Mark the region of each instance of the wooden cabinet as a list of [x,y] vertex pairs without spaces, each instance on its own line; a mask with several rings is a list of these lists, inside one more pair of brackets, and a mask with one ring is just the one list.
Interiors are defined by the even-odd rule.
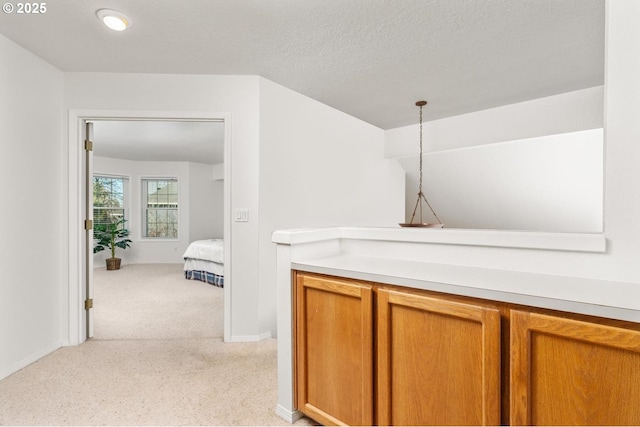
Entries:
[[296,405],[299,410],[322,424],[377,425],[606,425],[640,425],[640,324],[631,323],[393,286],[298,272],[295,283],[295,341]]
[[380,289],[377,294],[377,422],[381,425],[498,425],[500,421],[500,313],[496,309],[450,301],[414,293],[385,289]]
[[522,311],[511,311],[511,425],[640,425],[640,331]]
[[[298,273],[296,277],[296,392],[298,409],[321,424],[378,425],[475,425],[500,424],[500,313],[495,309],[430,297],[423,294],[387,289],[363,282]],[[373,337],[374,329],[378,329],[375,343]],[[373,303],[376,294],[377,308]]]
[[350,281],[298,274],[296,284],[296,366],[297,406],[303,413],[325,425],[373,425],[373,303],[371,286]]

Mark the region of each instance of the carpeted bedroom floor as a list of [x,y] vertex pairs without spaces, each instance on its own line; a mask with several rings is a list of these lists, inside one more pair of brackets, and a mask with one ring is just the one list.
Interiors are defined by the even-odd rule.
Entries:
[[[0,382],[0,425],[288,425],[284,420],[275,415],[276,397],[276,341],[272,339],[257,343],[223,343],[223,289],[200,282],[183,279],[181,264],[160,265],[129,265],[118,271],[96,270],[94,276],[94,338],[79,346],[60,349]],[[296,425],[309,425],[311,420],[302,418]]]

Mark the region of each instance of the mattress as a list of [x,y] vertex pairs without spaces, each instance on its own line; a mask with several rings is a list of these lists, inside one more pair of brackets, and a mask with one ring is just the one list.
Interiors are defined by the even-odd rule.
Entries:
[[224,263],[224,241],[221,239],[207,239],[205,240],[199,240],[191,242],[183,255],[183,259],[198,259],[210,261],[222,264]]

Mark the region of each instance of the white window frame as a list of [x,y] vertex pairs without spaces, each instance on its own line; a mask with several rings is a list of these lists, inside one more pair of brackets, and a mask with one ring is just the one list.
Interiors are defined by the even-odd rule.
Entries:
[[[91,184],[93,185],[95,178],[120,179],[123,183],[122,187],[123,191],[122,199],[123,201],[123,205],[121,209],[123,210],[123,216],[127,223],[130,219],[129,198],[130,191],[129,190],[129,176],[123,175],[113,174],[94,172],[92,178]],[[94,224],[98,224],[95,214],[96,210],[102,210],[100,208],[96,209],[96,205],[92,205],[94,213]]]
[[[167,240],[172,241],[177,241],[180,237],[180,206],[181,202],[180,191],[180,178],[175,176],[170,177],[162,176],[146,176],[140,178],[140,209],[141,214],[140,223],[141,227],[140,232],[141,239],[153,241]],[[176,218],[175,227],[176,236],[147,236],[147,213],[148,209],[147,192],[148,181],[176,181],[176,191],[177,205],[175,209]],[[158,209],[173,209],[171,208],[163,207]]]

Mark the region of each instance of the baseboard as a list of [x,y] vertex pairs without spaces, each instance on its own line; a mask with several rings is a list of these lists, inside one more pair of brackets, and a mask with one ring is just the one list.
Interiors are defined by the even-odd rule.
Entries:
[[0,369],[0,380],[1,380],[11,375],[29,365],[37,361],[45,356],[62,347],[62,342],[58,342],[31,355],[9,366],[9,367]]
[[258,341],[261,341],[272,338],[272,335],[270,331],[264,333],[259,335],[258,337]]
[[287,421],[292,424],[294,423],[301,418],[302,418],[303,414],[299,411],[297,410],[291,411],[285,408],[280,405],[277,405],[276,410],[276,414]]
[[259,342],[268,339],[272,338],[271,332],[269,331],[258,335],[233,335],[228,342]]

